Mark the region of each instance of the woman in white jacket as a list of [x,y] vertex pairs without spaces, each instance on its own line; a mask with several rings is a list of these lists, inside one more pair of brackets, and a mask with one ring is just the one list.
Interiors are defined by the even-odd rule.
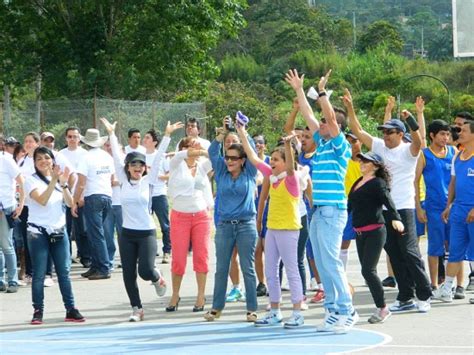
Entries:
[[156,227],[151,214],[151,195],[150,191],[151,183],[157,179],[160,161],[170,142],[170,134],[184,125],[179,122],[172,125],[168,122],[164,136],[150,170],[147,175],[146,158],[144,154],[137,152],[128,153],[124,162],[122,161],[117,138],[114,132],[116,123],[111,124],[104,117],[101,120],[109,134],[116,174],[121,186],[120,196],[123,220],[122,233],[118,241],[122,266],[124,283],[132,308],[132,313],[129,320],[133,322],[143,320],[144,314],[137,284],[137,262],[138,264],[138,273],[143,280],[151,280],[156,289],[156,293],[160,297],[166,293],[166,284],[164,279],[155,268],[155,260],[157,248],[156,233]]

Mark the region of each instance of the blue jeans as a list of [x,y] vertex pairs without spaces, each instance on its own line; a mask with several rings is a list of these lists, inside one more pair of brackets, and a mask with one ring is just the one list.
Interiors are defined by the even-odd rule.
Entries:
[[243,274],[245,286],[247,311],[257,311],[256,276],[254,262],[255,251],[257,240],[257,233],[255,220],[250,220],[241,223],[235,224],[219,222],[217,226],[215,238],[216,254],[216,267],[213,300],[213,309],[218,310],[224,309],[225,303],[227,286],[231,257],[235,246],[237,246],[241,269]]
[[69,206],[66,209],[66,223],[68,231],[69,236],[76,241],[77,251],[77,255],[80,259],[82,265],[91,261],[91,247],[90,242],[87,236],[85,223],[84,212],[84,207],[79,207],[77,211],[78,217],[74,218],[71,214]]
[[168,199],[166,195],[161,195],[157,196],[152,196],[152,209],[158,219],[160,226],[162,234],[163,248],[162,247],[163,253],[169,254],[171,251],[170,228]]
[[8,276],[8,283],[18,282],[17,261],[16,255],[13,244],[13,229],[9,227],[6,217],[6,215],[10,215],[14,210],[12,206],[3,210],[0,214],[0,282],[4,282],[4,269],[5,263],[7,268]]
[[100,194],[96,194],[85,197],[84,214],[88,236],[90,243],[91,249],[92,263],[91,268],[102,274],[108,274],[110,270],[110,259],[108,253],[107,244],[105,236],[104,225],[106,219],[111,209],[111,197]]
[[310,229],[310,237],[313,248],[314,257],[325,292],[325,299],[324,308],[331,312],[336,312],[342,315],[350,315],[353,311],[352,298],[350,292],[347,279],[342,262],[339,257],[340,253],[343,231],[347,221],[347,211],[333,206],[318,206],[315,210],[311,220]]
[[28,246],[30,250],[30,256],[32,260],[33,271],[32,280],[32,291],[33,305],[34,309],[43,309],[44,305],[44,283],[49,255],[51,255],[53,260],[64,305],[67,310],[74,308],[74,300],[71,283],[69,275],[71,259],[70,261],[69,240],[65,235],[61,240],[54,242],[50,242],[48,236],[43,233],[33,233],[28,230],[27,235]]
[[115,230],[119,239],[123,231],[122,230],[123,219],[122,214],[122,205],[112,205],[111,210],[108,214],[104,223],[104,230],[106,241],[109,258],[109,267],[113,269],[114,260],[116,249],[114,236]]

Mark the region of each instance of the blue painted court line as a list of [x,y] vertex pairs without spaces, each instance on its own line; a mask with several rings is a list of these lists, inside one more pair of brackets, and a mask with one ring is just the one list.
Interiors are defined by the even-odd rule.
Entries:
[[86,354],[133,354],[138,353],[181,354],[193,354],[206,353],[206,355],[255,354],[270,354],[274,355],[285,354],[323,354],[361,350],[383,345],[392,339],[387,335],[371,331],[354,329],[350,333],[338,335],[332,334],[316,333],[314,326],[306,325],[299,329],[288,330],[281,327],[257,328],[250,324],[238,323],[216,323],[187,323],[183,324],[171,323],[129,323],[111,326],[88,326],[39,329],[1,333],[0,338],[0,349],[3,354]]

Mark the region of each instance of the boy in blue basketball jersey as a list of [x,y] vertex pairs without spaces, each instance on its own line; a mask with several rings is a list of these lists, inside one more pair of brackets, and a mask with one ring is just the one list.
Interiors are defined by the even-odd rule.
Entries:
[[[452,160],[457,151],[454,147],[448,145],[450,132],[448,123],[442,120],[434,120],[428,127],[428,133],[430,141],[430,146],[423,149],[417,163],[415,179],[416,203],[416,210],[418,219],[423,223],[427,223],[428,229],[428,261],[432,288],[436,289],[438,286],[438,269],[439,257],[445,255],[445,244],[449,239],[449,224],[445,224],[441,219],[441,215],[445,208],[448,196],[448,189],[451,177],[451,166]],[[420,195],[420,184],[421,176],[423,176],[426,188],[426,194],[424,208],[422,205]]]
[[450,222],[450,235],[449,256],[445,282],[439,289],[434,292],[434,298],[439,299],[445,302],[451,302],[453,297],[452,290],[454,279],[458,272],[465,258],[471,261],[474,261],[474,122],[468,121],[462,126],[458,141],[464,148],[455,157],[452,164],[451,181],[449,187],[449,193],[446,208],[442,215],[445,223]]

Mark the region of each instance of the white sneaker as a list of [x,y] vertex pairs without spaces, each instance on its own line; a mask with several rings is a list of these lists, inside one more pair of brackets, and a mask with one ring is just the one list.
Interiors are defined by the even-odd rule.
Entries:
[[144,312],[142,308],[139,308],[135,306],[133,307],[132,308],[132,313],[130,316],[129,321],[131,322],[135,322],[142,321],[144,318]]
[[344,331],[344,328],[340,326],[339,321],[339,317],[336,313],[330,312],[326,309],[325,317],[323,322],[321,325],[317,326],[317,332],[334,332],[338,333]]
[[311,291],[316,291],[318,288],[318,284],[315,278],[311,278],[309,288],[308,290]]
[[377,308],[376,310],[367,321],[372,324],[378,323],[382,323],[392,315],[390,314],[392,314],[387,306],[383,307],[385,308]]
[[256,320],[254,324],[256,327],[260,327],[277,326],[281,324],[282,320],[282,315],[280,311],[276,313],[271,311],[269,311],[263,319]]
[[44,287],[51,287],[55,285],[54,281],[51,276],[47,275],[44,280]]
[[164,278],[163,278],[160,273],[160,278],[158,281],[154,282],[152,282],[152,284],[155,288],[156,294],[159,296],[157,297],[162,297],[166,294],[167,288],[166,282],[165,282]]
[[339,324],[344,330],[346,332],[352,329],[355,324],[359,321],[359,317],[358,312],[354,310],[352,314],[348,315],[340,315],[339,318]]
[[430,299],[428,299],[425,301],[418,300],[417,303],[417,307],[419,312],[422,313],[427,313],[431,308]]
[[444,284],[437,289],[432,292],[433,294],[433,298],[444,302],[451,303],[453,300],[453,295],[451,290],[445,288]]
[[304,317],[299,313],[297,314],[293,313],[289,319],[284,323],[284,328],[290,329],[297,328],[303,325],[304,325]]

